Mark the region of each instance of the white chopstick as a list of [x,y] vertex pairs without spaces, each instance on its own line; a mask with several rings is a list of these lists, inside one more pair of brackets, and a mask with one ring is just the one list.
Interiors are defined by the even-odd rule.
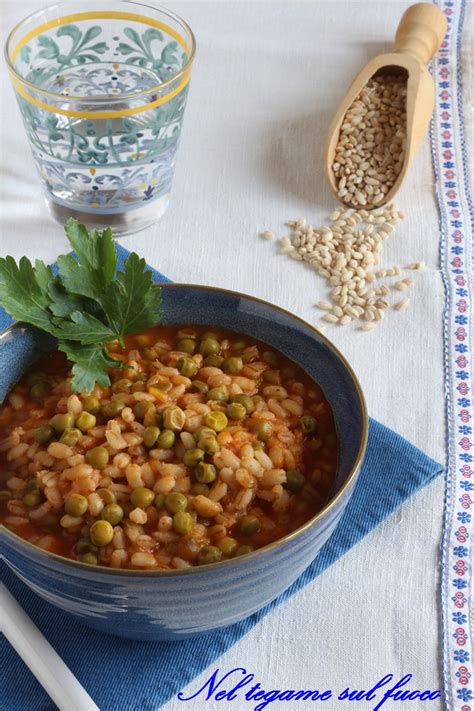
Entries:
[[1,630],[45,690],[61,711],[101,711],[53,648],[3,584],[0,584],[0,594]]

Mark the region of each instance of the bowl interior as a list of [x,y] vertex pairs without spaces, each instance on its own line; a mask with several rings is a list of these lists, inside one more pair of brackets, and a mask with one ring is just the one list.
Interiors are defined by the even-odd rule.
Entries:
[[[282,309],[249,296],[210,287],[173,284],[166,284],[162,286],[163,304],[163,324],[196,324],[226,328],[254,337],[281,351],[298,364],[320,385],[333,410],[340,447],[337,475],[332,492],[334,496],[350,475],[360,458],[365,442],[367,427],[367,417],[364,399],[358,383],[351,369],[335,348],[320,334],[308,324]],[[54,347],[54,339],[30,327],[19,327],[0,335],[0,403],[25,369],[38,357]]]

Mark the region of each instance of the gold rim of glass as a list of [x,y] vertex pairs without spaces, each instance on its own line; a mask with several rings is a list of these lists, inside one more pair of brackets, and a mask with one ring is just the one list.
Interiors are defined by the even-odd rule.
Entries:
[[[301,526],[285,536],[271,543],[243,556],[201,566],[194,566],[186,569],[154,570],[117,569],[99,565],[95,566],[44,550],[11,531],[1,524],[0,529],[24,546],[27,554],[30,548],[39,555],[50,558],[63,564],[106,575],[139,576],[160,576],[190,574],[219,566],[227,566],[255,558],[260,554],[271,551],[293,540],[309,529],[326,515],[338,502],[350,487],[358,474],[366,450],[368,435],[368,413],[365,398],[360,384],[354,371],[345,357],[329,339],[314,326],[283,308],[265,300],[245,293],[217,287],[187,283],[158,283],[154,286],[173,289],[191,288],[228,294],[242,298],[251,300],[289,316],[315,333],[324,343],[340,360],[350,375],[359,398],[363,419],[361,440],[355,461],[345,482],[335,494],[318,513],[307,521]],[[0,339],[9,332],[21,324],[14,324],[0,334]]]
[[118,0],[117,5],[136,7],[143,7],[165,15],[178,23],[187,34],[190,42],[190,51],[185,65],[168,80],[139,91],[124,93],[117,96],[111,96],[107,94],[96,95],[91,97],[70,95],[66,97],[62,94],[44,89],[27,80],[18,73],[11,60],[11,47],[14,35],[25,24],[49,10],[62,7],[66,10],[68,3],[64,1],[53,4],[32,13],[24,18],[15,25],[7,36],[4,49],[4,56],[8,69],[17,81],[35,92],[62,102],[67,98],[68,101],[87,104],[102,103],[113,104],[121,102],[125,99],[137,98],[161,91],[173,84],[178,80],[184,78],[186,74],[190,72],[195,55],[196,47],[195,36],[187,22],[177,15],[169,10],[156,5],[128,0]]

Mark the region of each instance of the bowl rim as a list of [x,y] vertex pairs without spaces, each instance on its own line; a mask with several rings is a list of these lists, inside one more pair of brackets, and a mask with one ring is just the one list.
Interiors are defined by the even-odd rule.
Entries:
[[[205,565],[181,569],[137,570],[129,568],[112,568],[105,566],[90,565],[74,559],[44,550],[11,531],[0,523],[0,532],[24,548],[27,555],[30,550],[35,554],[63,565],[76,567],[89,573],[130,577],[162,577],[196,573],[241,563],[246,560],[255,559],[258,555],[269,552],[292,541],[310,529],[332,510],[357,478],[365,454],[368,437],[368,411],[361,385],[351,365],[335,345],[320,331],[313,325],[286,309],[266,300],[249,294],[220,287],[189,283],[155,282],[154,287],[170,289],[196,289],[226,294],[256,302],[270,309],[284,314],[315,333],[341,362],[351,377],[360,402],[363,419],[361,440],[355,461],[344,484],[317,514],[293,531],[271,543],[243,556]],[[18,321],[0,333],[0,344],[5,335],[17,328],[27,326],[34,329],[34,327]]]

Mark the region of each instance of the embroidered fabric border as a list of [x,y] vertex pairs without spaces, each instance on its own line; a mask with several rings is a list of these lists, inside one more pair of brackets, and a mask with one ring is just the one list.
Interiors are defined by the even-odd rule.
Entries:
[[472,397],[472,295],[469,281],[472,253],[472,200],[470,196],[462,94],[462,36],[465,14],[465,0],[440,0],[439,5],[448,19],[448,31],[433,65],[433,75],[436,87],[436,103],[431,129],[432,154],[440,219],[440,268],[445,291],[444,335],[445,384],[448,448],[448,467],[446,484],[445,515],[442,549],[442,573],[441,600],[443,623],[443,679],[447,711],[474,711],[474,691],[472,673],[472,579],[474,520],[474,497],[472,420],[474,413]]

